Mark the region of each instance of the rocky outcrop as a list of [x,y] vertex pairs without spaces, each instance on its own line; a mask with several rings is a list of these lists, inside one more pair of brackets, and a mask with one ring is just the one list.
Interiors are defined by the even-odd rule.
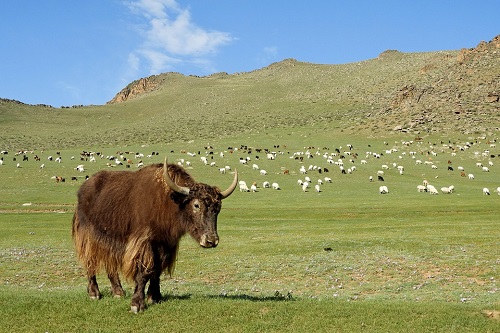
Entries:
[[498,35],[489,42],[482,41],[474,48],[467,49],[467,48],[462,49],[457,57],[457,62],[461,63],[461,64],[479,57],[489,56],[493,56],[500,57],[500,54],[498,54],[500,47],[500,35]]
[[140,95],[154,90],[158,87],[158,82],[154,79],[155,75],[150,77],[144,78],[134,81],[128,85],[117,94],[116,94],[114,98],[106,104],[112,104],[119,103],[135,98]]

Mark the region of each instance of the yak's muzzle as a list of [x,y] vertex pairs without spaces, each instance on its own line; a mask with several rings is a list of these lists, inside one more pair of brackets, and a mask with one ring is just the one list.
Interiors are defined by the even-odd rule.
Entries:
[[204,236],[203,234],[199,243],[202,247],[207,248],[212,248],[217,246],[219,242],[219,238],[217,234],[212,235],[208,235],[204,234]]

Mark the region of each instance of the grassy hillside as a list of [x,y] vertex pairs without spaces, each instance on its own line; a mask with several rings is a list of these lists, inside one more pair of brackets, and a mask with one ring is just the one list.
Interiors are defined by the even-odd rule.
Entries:
[[3,149],[61,148],[87,145],[112,146],[140,143],[145,144],[202,139],[209,140],[241,133],[259,133],[271,128],[284,128],[297,129],[305,125],[314,126],[333,132],[385,135],[390,132],[409,132],[413,136],[429,133],[454,132],[482,134],[497,130],[500,125],[498,96],[500,92],[500,59],[497,54],[500,43],[498,37],[489,43],[483,43],[470,50],[407,54],[396,51],[386,51],[377,58],[361,62],[339,65],[325,65],[306,63],[288,59],[251,72],[231,74],[219,73],[204,77],[186,76],[176,73],[166,73],[133,82],[106,105],[69,108],[56,108],[45,106],[33,106],[6,100],[0,100],[0,141]]

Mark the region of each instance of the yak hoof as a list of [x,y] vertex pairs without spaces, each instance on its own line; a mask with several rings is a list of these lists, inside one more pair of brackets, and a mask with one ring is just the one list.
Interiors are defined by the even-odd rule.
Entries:
[[139,312],[139,307],[134,305],[132,305],[130,311],[131,313],[136,314]]
[[100,298],[100,296],[92,295],[90,297],[91,300],[99,300]]

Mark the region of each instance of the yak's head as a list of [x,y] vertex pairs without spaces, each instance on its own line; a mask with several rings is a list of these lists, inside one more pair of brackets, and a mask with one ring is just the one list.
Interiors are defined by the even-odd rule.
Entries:
[[201,246],[207,248],[218,246],[219,238],[217,232],[217,218],[221,208],[221,201],[231,195],[237,186],[238,180],[237,170],[235,172],[232,184],[226,190],[221,191],[216,187],[201,183],[193,182],[187,186],[181,186],[172,180],[167,171],[167,159],[165,159],[163,178],[168,187],[172,190],[171,198],[178,204],[183,216],[184,223],[187,223],[187,230],[190,235],[199,242]]

